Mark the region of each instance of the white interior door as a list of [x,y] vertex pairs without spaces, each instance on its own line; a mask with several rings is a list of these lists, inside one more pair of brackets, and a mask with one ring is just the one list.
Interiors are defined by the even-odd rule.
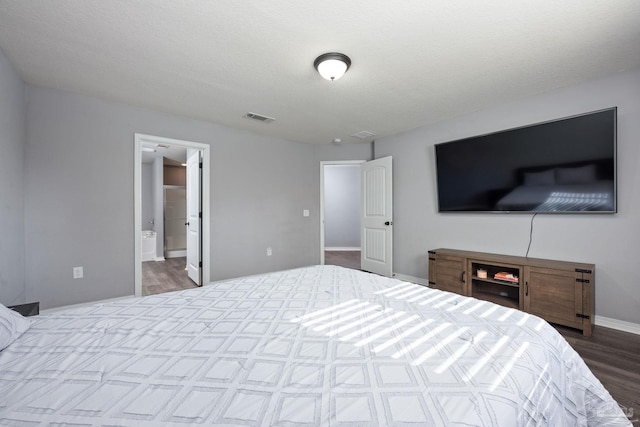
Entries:
[[363,270],[389,277],[392,276],[393,266],[392,262],[393,256],[393,238],[392,181],[392,158],[390,156],[364,163],[361,168],[362,198],[361,241],[362,245],[361,258],[361,266]]
[[195,282],[198,286],[202,286],[202,271],[201,222],[201,165],[200,150],[189,149],[187,157],[187,241],[187,268],[189,278]]

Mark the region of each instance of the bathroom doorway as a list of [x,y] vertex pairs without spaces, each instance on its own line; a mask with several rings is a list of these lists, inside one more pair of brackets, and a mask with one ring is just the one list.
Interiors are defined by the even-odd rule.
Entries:
[[[139,134],[135,134],[135,161],[134,182],[135,204],[135,281],[134,292],[136,296],[141,296],[200,286],[208,281],[210,276],[209,255],[210,242],[209,229],[209,146],[205,144]],[[187,200],[195,194],[198,200],[190,202],[197,207],[199,219],[188,228],[189,223],[195,221],[189,219]],[[141,253],[151,246],[146,240],[150,235],[156,239],[155,254]],[[187,153],[197,153],[200,161],[187,167]],[[189,195],[188,180],[199,188]],[[196,231],[196,238],[187,238],[187,232],[192,233]],[[196,266],[197,272],[187,270],[187,265]],[[198,247],[189,251],[194,244]],[[199,259],[194,260],[194,252]],[[189,168],[196,170],[188,173]]]

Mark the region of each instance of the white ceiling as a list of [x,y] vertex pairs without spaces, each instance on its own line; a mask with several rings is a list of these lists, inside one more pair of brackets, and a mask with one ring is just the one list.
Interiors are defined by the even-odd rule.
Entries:
[[[336,137],[349,144],[363,141],[350,136],[364,130],[383,137],[512,100],[640,66],[640,0],[326,0],[316,1],[268,0],[217,1],[133,0],[0,0],[0,45],[26,82],[95,96],[305,143],[329,143]],[[349,55],[353,65],[343,78],[335,82],[324,81],[312,67],[316,56],[333,50]],[[269,124],[242,118],[249,111],[277,119]]]

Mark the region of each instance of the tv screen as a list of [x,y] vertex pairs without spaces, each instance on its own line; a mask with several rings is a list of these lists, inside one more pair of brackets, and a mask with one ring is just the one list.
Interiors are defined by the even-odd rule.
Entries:
[[616,107],[532,125],[435,145],[439,212],[515,212],[538,213],[616,213]]

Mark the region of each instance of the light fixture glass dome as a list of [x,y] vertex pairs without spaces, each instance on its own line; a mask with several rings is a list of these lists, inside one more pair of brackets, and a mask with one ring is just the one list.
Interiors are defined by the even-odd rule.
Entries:
[[343,54],[339,53],[327,53],[319,56],[314,62],[314,66],[320,75],[327,80],[333,81],[342,77],[351,65],[351,61],[350,58]]

